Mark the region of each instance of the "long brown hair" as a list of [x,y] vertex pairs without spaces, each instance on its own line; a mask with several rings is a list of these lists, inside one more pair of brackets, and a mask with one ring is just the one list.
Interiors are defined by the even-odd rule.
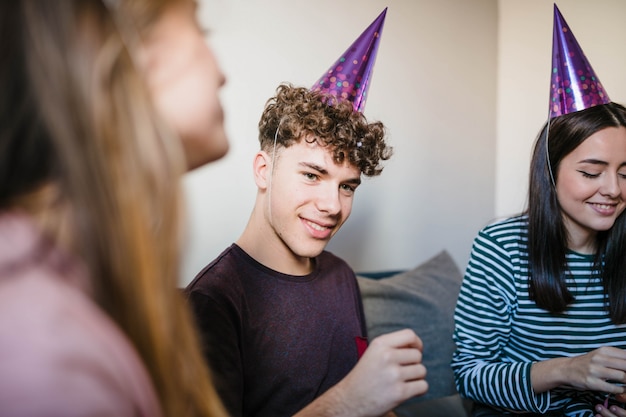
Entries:
[[[167,8],[178,0],[124,0],[112,10],[102,0],[51,1],[45,0],[2,1],[0,10],[0,89],[7,92],[0,99],[0,209],[13,208],[21,196],[44,190],[50,195],[41,211],[53,212],[64,228],[48,228],[50,236],[84,259],[90,271],[94,299],[121,328],[138,351],[152,378],[166,416],[222,416],[226,414],[216,395],[202,357],[190,314],[177,288],[183,230],[180,181],[185,168],[180,140],[161,123],[155,112],[147,89],[136,67],[133,46]],[[69,236],[67,243],[61,236]]]
[[[561,161],[584,141],[596,132],[609,127],[626,127],[626,108],[619,104],[611,102],[557,117],[544,126],[536,141],[531,161],[527,212],[529,219],[529,267],[531,278],[529,285],[530,296],[538,306],[554,313],[563,312],[572,301],[573,297],[567,288],[566,276],[567,266],[566,257],[568,238],[556,192],[555,185]],[[610,230],[597,233],[596,239],[595,265],[601,276],[607,300],[607,310],[615,324],[626,323],[626,226],[626,216],[621,213]]]

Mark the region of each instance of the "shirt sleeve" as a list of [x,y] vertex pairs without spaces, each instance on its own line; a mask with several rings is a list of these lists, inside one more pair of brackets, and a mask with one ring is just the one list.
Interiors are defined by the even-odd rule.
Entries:
[[507,347],[512,325],[512,319],[516,303],[516,292],[513,266],[509,254],[495,239],[482,231],[475,240],[456,306],[454,338],[457,347],[452,360],[452,368],[455,375],[457,389],[461,395],[477,402],[508,410],[544,413],[548,409],[550,402],[549,392],[536,395],[531,387],[530,374],[532,362],[503,360],[503,351]]

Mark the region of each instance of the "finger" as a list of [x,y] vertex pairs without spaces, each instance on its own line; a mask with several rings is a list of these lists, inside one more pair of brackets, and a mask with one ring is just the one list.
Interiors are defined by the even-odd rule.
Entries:
[[615,358],[606,358],[601,365],[605,366],[605,367],[614,371],[609,377],[609,379],[622,382],[626,382],[626,360],[619,359]]
[[421,350],[423,349],[423,342],[415,332],[411,329],[407,329],[400,330],[393,333],[394,335],[395,347],[412,347]]
[[618,406],[612,405],[609,410],[614,414],[619,417],[626,417],[626,410]]
[[616,384],[603,380],[598,380],[598,382],[594,384],[589,384],[591,389],[612,394],[624,394],[624,387],[620,384]]
[[599,404],[597,406],[596,404],[595,410],[597,414],[596,415],[603,417],[615,417],[615,414],[614,414],[607,408],[603,405]]
[[[626,350],[614,347],[605,346],[598,349],[597,350],[604,356],[608,358],[611,358],[616,359],[622,361],[626,361]],[[622,369],[624,368],[619,368]]]
[[397,364],[404,365],[418,364],[422,362],[423,356],[422,352],[416,348],[399,348],[394,351],[393,359]]
[[376,345],[378,344],[396,348],[405,347],[413,347],[421,350],[423,345],[421,339],[417,336],[413,330],[409,329],[404,329],[384,334],[374,339],[371,343],[371,345]]
[[380,378],[385,380],[387,384],[398,384],[402,385],[411,382],[426,380],[427,370],[425,366],[421,364],[413,364],[388,369],[389,372],[381,373]]
[[423,379],[416,380],[410,381],[405,383],[405,396],[404,394],[405,399],[423,395],[427,393],[429,386],[427,381]]
[[399,375],[401,380],[406,382],[422,380],[426,379],[427,373],[427,368],[422,364],[416,364],[414,365],[410,365],[404,366],[400,369],[400,373]]

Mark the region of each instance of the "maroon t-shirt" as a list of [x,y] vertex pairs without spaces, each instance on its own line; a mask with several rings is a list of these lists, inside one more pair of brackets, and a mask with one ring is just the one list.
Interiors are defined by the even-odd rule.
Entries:
[[355,365],[359,356],[359,339],[366,337],[364,314],[357,282],[353,271],[344,261],[328,252],[324,252],[315,259],[315,270],[307,276],[292,276],[276,272],[255,261],[234,243],[198,274],[185,290],[188,296],[201,331],[206,356],[213,373],[216,387],[232,416],[261,417],[292,416],[342,379]]

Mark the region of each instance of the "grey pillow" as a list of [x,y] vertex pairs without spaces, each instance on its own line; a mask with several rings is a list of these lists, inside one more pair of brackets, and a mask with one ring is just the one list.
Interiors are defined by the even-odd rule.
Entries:
[[423,362],[427,368],[428,393],[423,396],[410,400],[411,403],[449,396],[456,393],[453,375],[450,366],[451,359],[455,347],[452,337],[454,322],[453,318],[455,305],[460,288],[462,276],[456,264],[447,251],[443,251],[411,270],[387,278],[376,280],[357,275],[363,301],[369,340],[379,335],[406,328],[412,328],[424,342]]

